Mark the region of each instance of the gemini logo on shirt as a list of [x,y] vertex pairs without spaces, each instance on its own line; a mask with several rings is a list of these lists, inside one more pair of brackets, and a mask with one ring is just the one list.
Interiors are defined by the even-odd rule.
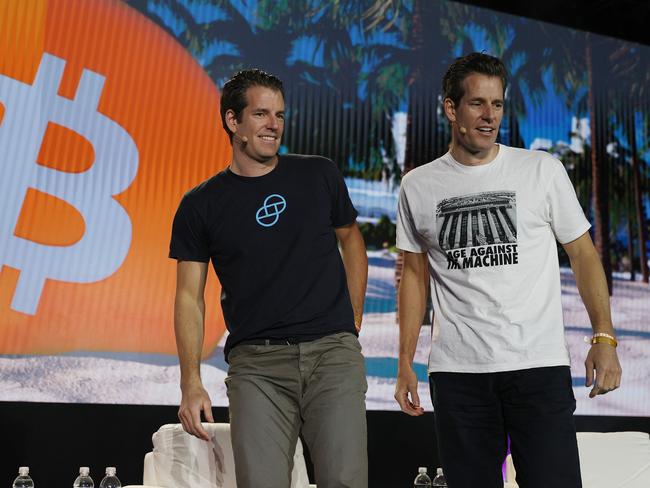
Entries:
[[276,194],[271,194],[265,198],[263,203],[256,213],[256,220],[258,224],[264,227],[270,227],[274,225],[278,222],[280,214],[285,210],[287,205],[286,200],[282,195]]
[[438,240],[440,247],[447,254],[448,269],[462,269],[509,265],[518,263],[516,212],[516,194],[512,191],[490,191],[445,199],[438,203],[436,211],[437,226],[440,230]]

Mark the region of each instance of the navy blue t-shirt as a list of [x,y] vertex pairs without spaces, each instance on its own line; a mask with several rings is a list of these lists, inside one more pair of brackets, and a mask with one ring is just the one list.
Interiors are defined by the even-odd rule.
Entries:
[[226,359],[230,349],[241,341],[256,339],[314,339],[336,332],[347,331],[356,333],[345,273],[334,229],[354,222],[357,215],[340,172],[332,161],[318,156],[282,155],[273,171],[258,177],[243,177],[226,169],[189,191],[182,199],[174,219],[169,256],[178,260],[206,262],[211,261],[222,286],[221,303],[226,325],[230,333],[225,348]]

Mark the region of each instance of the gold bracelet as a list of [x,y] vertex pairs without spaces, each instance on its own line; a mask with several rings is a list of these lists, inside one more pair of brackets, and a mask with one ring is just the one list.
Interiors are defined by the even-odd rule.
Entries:
[[613,340],[617,340],[616,339],[614,336],[607,333],[601,332],[596,332],[598,333],[593,333],[592,337],[605,337],[609,338]]
[[616,348],[618,344],[617,340],[610,335],[597,335],[595,333],[590,342],[591,342],[592,345],[599,343],[603,343],[608,344]]

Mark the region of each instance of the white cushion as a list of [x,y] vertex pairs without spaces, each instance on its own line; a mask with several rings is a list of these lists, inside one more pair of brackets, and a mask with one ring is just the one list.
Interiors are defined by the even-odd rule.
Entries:
[[[577,436],[582,478],[584,488],[650,488],[650,437],[648,433],[638,432],[615,432],[611,433],[579,432]],[[510,454],[507,459],[507,468],[506,479],[512,488],[516,488],[515,471]]]
[[650,437],[648,433],[636,432],[620,432],[606,433],[582,432],[577,435],[583,483],[584,488],[650,488]]
[[[186,433],[180,424],[170,424],[164,425],[152,436],[154,451],[145,457],[144,483],[169,488],[237,488],[229,424],[204,423],[203,426],[211,437],[212,442],[204,441]],[[294,457],[291,488],[303,488],[309,485],[301,442],[298,440]]]

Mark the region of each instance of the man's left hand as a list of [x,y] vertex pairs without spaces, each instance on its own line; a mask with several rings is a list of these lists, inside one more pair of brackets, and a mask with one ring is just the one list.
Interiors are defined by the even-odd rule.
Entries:
[[586,387],[593,387],[589,394],[590,399],[598,395],[607,393],[618,388],[621,383],[621,379],[622,371],[617,354],[616,348],[608,344],[597,343],[592,345],[585,361],[586,373]]
[[354,318],[354,322],[357,333],[359,333],[361,329],[362,323],[362,316],[360,313],[359,315],[355,314]]

